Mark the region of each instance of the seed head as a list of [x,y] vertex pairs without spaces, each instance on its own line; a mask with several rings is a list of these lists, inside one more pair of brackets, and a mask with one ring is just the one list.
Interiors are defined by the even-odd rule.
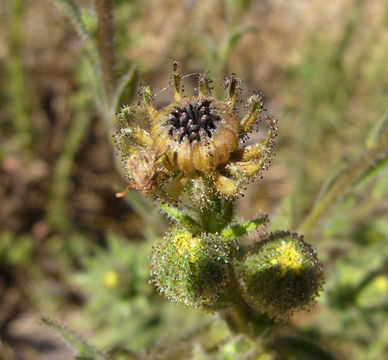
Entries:
[[[174,99],[172,103],[158,110],[152,104],[153,97],[151,89],[147,87],[142,88],[143,104],[149,117],[150,129],[146,130],[139,127],[134,118],[134,112],[125,106],[118,116],[120,129],[116,136],[116,140],[123,159],[123,165],[127,172],[132,187],[141,191],[146,195],[151,194],[169,200],[176,200],[182,191],[187,190],[193,195],[194,190],[205,182],[210,190],[225,198],[237,197],[242,192],[246,183],[266,169],[271,164],[272,151],[277,133],[277,121],[269,115],[263,117],[269,124],[268,134],[263,140],[248,146],[244,144],[247,134],[256,128],[264,111],[262,97],[258,95],[251,96],[246,103],[251,109],[246,115],[241,117],[235,109],[239,82],[234,75],[227,78],[228,95],[225,101],[216,100],[211,94],[210,81],[206,74],[199,74],[198,92],[196,96],[184,96],[178,64],[174,62],[173,79]],[[145,173],[142,158],[135,155],[139,152],[143,152],[160,155],[148,158],[149,167]]]
[[166,165],[171,172],[181,171],[188,175],[194,172],[201,172],[211,176],[215,171],[217,166],[228,162],[230,155],[238,146],[238,121],[225,103],[208,98],[191,97],[182,99],[181,103],[175,102],[158,113],[150,132],[156,151],[161,152],[166,152]]

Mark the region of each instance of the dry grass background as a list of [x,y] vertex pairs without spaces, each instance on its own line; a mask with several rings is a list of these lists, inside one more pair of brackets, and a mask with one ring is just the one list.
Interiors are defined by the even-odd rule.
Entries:
[[[82,63],[82,41],[59,6],[49,0],[24,0],[21,19],[11,16],[13,1],[0,2],[0,240],[0,303],[0,357],[6,359],[69,359],[69,350],[50,330],[37,327],[36,318],[44,312],[71,323],[81,316],[90,294],[85,293],[67,276],[84,268],[77,254],[93,253],[95,246],[105,246],[107,232],[115,232],[140,243],[144,237],[144,221],[130,204],[113,196],[116,189],[122,185],[121,177],[115,168],[111,146],[105,125],[92,100],[93,95],[83,79],[87,77]],[[384,0],[353,1],[301,0],[297,1],[273,0],[252,1],[248,11],[240,14],[228,11],[227,0],[146,0],[139,2],[116,1],[118,72],[123,72],[128,63],[137,66],[139,83],[150,84],[155,91],[163,89],[169,81],[171,62],[178,59],[185,74],[209,69],[218,87],[226,73],[234,72],[244,80],[244,94],[257,89],[266,94],[267,106],[279,120],[280,132],[278,149],[274,164],[263,179],[250,186],[246,197],[239,201],[239,214],[247,219],[260,212],[277,214],[283,198],[301,190],[305,191],[296,219],[309,209],[321,184],[348,154],[358,155],[366,133],[387,108],[388,7]],[[88,120],[85,131],[72,161],[59,219],[51,220],[48,211],[57,193],[53,184],[58,160],[66,147],[70,127],[77,118],[79,107]],[[18,49],[24,74],[21,87],[12,91],[8,69],[12,64],[14,40],[12,33],[13,25],[21,27],[21,43]],[[222,63],[211,54],[225,41],[225,34],[235,26],[255,29],[244,34]],[[341,58],[341,68],[336,72],[321,63],[340,47],[349,22],[354,17],[357,24]],[[31,146],[20,146],[18,128],[15,122],[23,104],[27,106],[25,126],[32,139]],[[93,1],[78,1],[86,10],[93,14]],[[387,208],[387,200],[383,198],[374,211],[382,213]],[[155,99],[161,104],[168,100],[166,90]],[[93,334],[92,326],[82,328],[85,335]],[[77,106],[76,96],[83,98],[86,105]],[[187,78],[186,88],[193,87],[194,78]],[[311,140],[306,146],[302,139]],[[20,25],[11,24],[20,20]],[[361,7],[359,15],[355,9]]]

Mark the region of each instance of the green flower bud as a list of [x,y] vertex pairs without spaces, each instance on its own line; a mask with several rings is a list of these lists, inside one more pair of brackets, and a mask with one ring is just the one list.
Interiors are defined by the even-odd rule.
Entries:
[[242,260],[237,267],[237,272],[242,284],[245,299],[255,310],[265,313],[274,318],[285,319],[294,311],[304,307],[314,299],[322,288],[323,282],[323,267],[317,258],[315,248],[303,241],[303,237],[295,233],[285,232],[276,232],[255,245]]
[[231,259],[231,245],[219,236],[212,234],[205,234],[195,235],[186,230],[175,229],[168,234],[163,240],[154,246],[150,259],[150,263],[152,280],[156,285],[160,292],[164,294],[173,301],[177,302],[181,302],[186,305],[196,307],[202,305],[208,306],[215,303],[229,281],[230,277]]

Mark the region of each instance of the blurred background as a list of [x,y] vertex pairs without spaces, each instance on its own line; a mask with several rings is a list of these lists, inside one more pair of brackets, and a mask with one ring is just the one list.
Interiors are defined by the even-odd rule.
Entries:
[[[66,11],[66,1],[44,0],[7,0],[0,4],[0,359],[71,359],[75,353],[52,330],[38,324],[39,316],[44,315],[63,323],[103,349],[135,350],[171,342],[185,331],[191,331],[212,316],[172,304],[158,295],[149,282],[147,259],[153,243],[169,224],[142,196],[134,192],[124,199],[116,199],[114,194],[126,186],[116,162],[112,139],[114,119],[103,115],[97,104],[84,36],[76,31]],[[279,137],[273,164],[260,180],[249,186],[246,196],[238,201],[238,216],[247,219],[266,212],[272,220],[267,230],[296,230],[311,209],[322,186],[364,151],[368,134],[388,110],[388,3],[384,0],[141,0],[114,0],[116,71],[121,74],[131,71],[132,90],[125,99],[136,103],[138,84],[150,84],[156,94],[156,105],[161,106],[171,99],[171,89],[163,90],[170,81],[172,61],[178,60],[185,75],[209,70],[217,96],[222,96],[222,81],[228,73],[236,73],[243,82],[243,99],[254,91],[265,93],[267,109],[279,119]],[[324,292],[310,312],[295,314],[290,323],[279,330],[285,334],[298,334],[319,344],[339,359],[388,359],[388,168],[386,160],[348,190],[324,220],[305,239],[315,245],[325,266],[326,282]],[[95,35],[97,24],[93,0],[77,0],[82,20],[90,33]],[[195,85],[195,75],[186,78],[184,83],[189,93]]]

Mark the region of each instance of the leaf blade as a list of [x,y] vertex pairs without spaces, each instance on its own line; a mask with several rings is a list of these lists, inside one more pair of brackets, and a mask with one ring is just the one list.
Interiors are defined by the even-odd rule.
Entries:
[[268,222],[268,217],[269,216],[266,215],[262,216],[262,217],[239,224],[234,225],[227,228],[222,231],[221,234],[225,239],[229,240],[233,240],[237,238],[247,234],[255,230]]

